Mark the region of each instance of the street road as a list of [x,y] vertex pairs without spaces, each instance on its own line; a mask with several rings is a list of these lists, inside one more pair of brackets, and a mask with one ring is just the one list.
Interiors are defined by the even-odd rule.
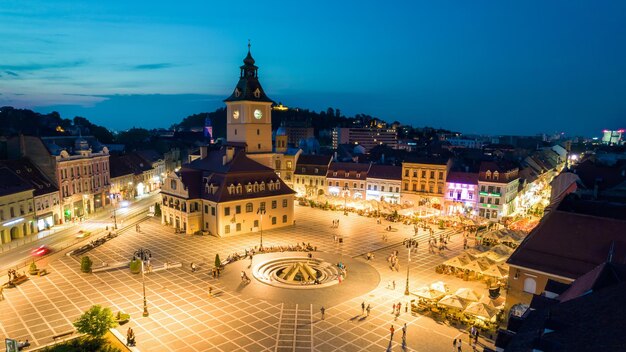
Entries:
[[[87,242],[95,239],[106,233],[106,226],[112,231],[113,225],[113,218],[112,220],[113,209],[109,206],[92,217],[85,221],[60,226],[41,232],[36,236],[41,238],[32,237],[32,242],[27,238],[25,244],[3,252],[0,256],[0,272],[19,266],[35,258],[31,256],[31,250],[45,244],[52,251],[45,256],[53,255],[57,252],[66,248],[69,246],[78,242]],[[118,228],[124,225],[124,221],[146,211],[152,205],[160,199],[159,192],[155,192],[130,203],[127,207],[118,207],[116,214]],[[77,237],[81,230],[85,232],[91,232],[90,236],[81,238]],[[17,240],[21,242],[23,239]]]

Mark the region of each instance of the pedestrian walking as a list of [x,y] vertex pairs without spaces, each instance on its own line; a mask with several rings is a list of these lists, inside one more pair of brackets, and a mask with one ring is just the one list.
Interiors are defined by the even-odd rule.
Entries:
[[371,309],[371,307],[369,303],[366,308],[366,312],[367,312],[366,316],[369,317]]
[[396,284],[394,279],[392,282],[393,291],[394,289],[395,291]]
[[395,314],[396,309],[396,305],[397,304],[393,303],[392,310],[392,314]]
[[398,314],[400,314],[401,308],[401,302],[398,302],[397,306],[397,310]]
[[407,327],[406,323],[405,323],[402,328],[402,348],[405,349],[406,349],[406,337]]
[[393,338],[395,330],[392,324],[389,330],[390,330],[390,340],[393,340]]
[[362,312],[362,316],[365,312],[365,306],[366,308],[364,301],[361,303]]
[[212,285],[211,287],[209,284],[208,295],[211,299],[212,295],[212,289],[213,291]]
[[462,339],[459,338],[457,342],[457,352],[462,352]]
[[321,316],[321,320],[324,320],[325,318],[325,309],[323,306],[320,308]]

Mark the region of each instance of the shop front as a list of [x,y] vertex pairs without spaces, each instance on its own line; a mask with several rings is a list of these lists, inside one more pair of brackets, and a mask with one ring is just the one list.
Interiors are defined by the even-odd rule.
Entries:
[[54,226],[55,225],[54,216],[53,212],[49,212],[41,215],[36,216],[36,224],[38,231],[42,231],[50,228]]

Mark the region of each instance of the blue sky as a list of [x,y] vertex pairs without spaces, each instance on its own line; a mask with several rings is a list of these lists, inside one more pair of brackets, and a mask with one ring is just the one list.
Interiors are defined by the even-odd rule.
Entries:
[[114,129],[168,126],[187,115],[220,107],[235,86],[248,39],[252,39],[252,52],[260,68],[259,74],[268,96],[287,105],[320,110],[333,106],[347,115],[367,113],[392,121],[453,129],[467,133],[522,134],[563,131],[569,134],[595,135],[603,128],[619,128],[626,124],[626,1],[471,1],[346,1],[284,2],[134,1],[34,1],[2,0],[0,10],[0,105],[27,107],[42,112],[57,110],[65,117],[83,116]]

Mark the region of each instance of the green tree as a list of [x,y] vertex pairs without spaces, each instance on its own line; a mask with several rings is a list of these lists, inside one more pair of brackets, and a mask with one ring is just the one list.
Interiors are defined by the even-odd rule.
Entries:
[[105,335],[110,328],[117,326],[115,319],[112,312],[109,308],[104,308],[99,305],[94,305],[73,323],[79,333],[83,333],[95,338],[99,338]]
[[90,273],[91,271],[92,265],[93,263],[91,259],[87,256],[83,256],[81,259],[81,271],[85,273]]
[[131,273],[135,274],[139,274],[141,271],[141,261],[140,259],[136,259],[132,261],[131,261],[129,266],[130,268]]
[[220,254],[216,254],[215,259],[215,267],[217,268],[221,267],[221,261],[219,255]]

